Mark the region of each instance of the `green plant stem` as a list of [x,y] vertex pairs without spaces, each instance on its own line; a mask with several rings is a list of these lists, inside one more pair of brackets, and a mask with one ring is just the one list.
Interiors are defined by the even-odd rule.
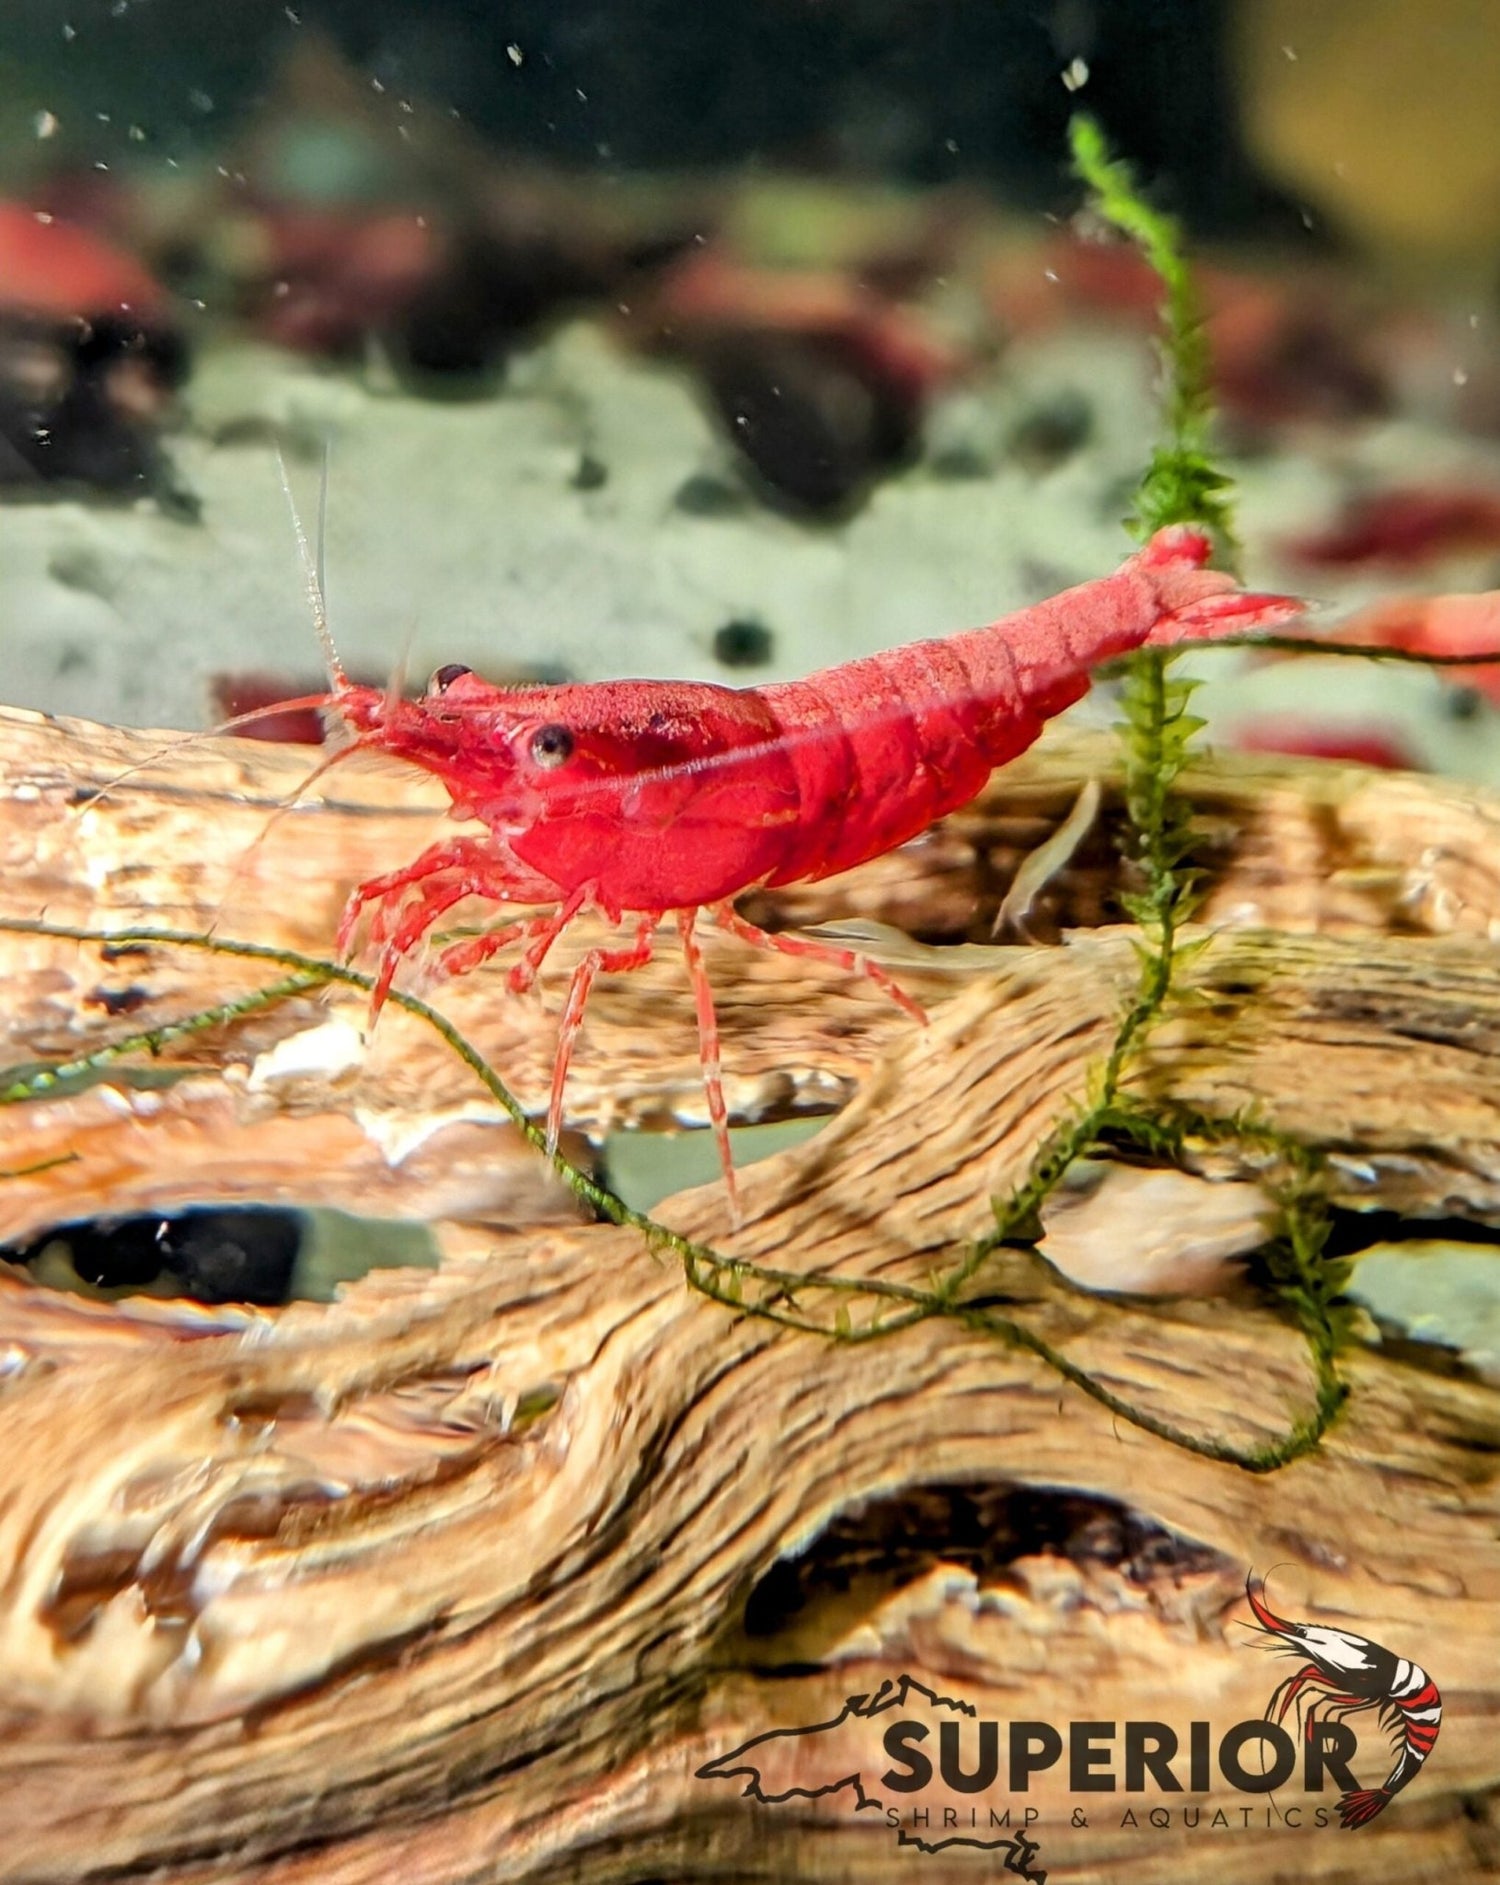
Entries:
[[[955,1302],[947,1289],[924,1290],[884,1280],[789,1272],[730,1256],[690,1239],[629,1206],[554,1151],[550,1162],[573,1191],[608,1221],[637,1231],[653,1251],[669,1251],[679,1259],[690,1288],[728,1309],[800,1333],[860,1346],[935,1319],[944,1319],[1029,1354],[1119,1418],[1182,1449],[1254,1472],[1268,1471],[1305,1451],[1321,1431],[1316,1416],[1296,1422],[1281,1439],[1258,1449],[1241,1450],[1213,1436],[1196,1435],[1134,1407],[1071,1362],[1032,1329],[981,1304]],[[278,965],[290,973],[272,989],[170,1025],[175,1038],[193,1030],[194,1022],[222,1025],[227,1009],[238,1015],[324,981],[370,992],[374,979],[351,969],[279,948],[160,928],[137,928],[116,932],[0,917],[0,930],[111,947],[146,946],[186,947]],[[429,1026],[462,1061],[534,1146],[545,1152],[545,1137],[481,1054],[444,1016],[416,997],[395,990],[387,999]],[[841,1308],[832,1326],[798,1310],[798,1299],[822,1295],[840,1300]],[[51,1090],[41,1072],[0,1094],[0,1104],[18,1104]],[[871,1311],[869,1321],[853,1323],[846,1306],[863,1302]],[[752,1286],[763,1292],[757,1299],[744,1293]]]
[[1200,301],[1179,224],[1147,203],[1128,165],[1110,155],[1102,131],[1094,119],[1080,113],[1070,121],[1069,136],[1074,171],[1088,189],[1091,210],[1137,245],[1162,284],[1164,293],[1159,350],[1163,380],[1162,435],[1138,488],[1132,528],[1145,537],[1171,523],[1192,522],[1212,531],[1226,555],[1235,549],[1229,493],[1230,482],[1212,458],[1208,440],[1214,411],[1210,354]]
[[[1178,934],[1198,901],[1198,874],[1191,866],[1191,816],[1173,794],[1200,721],[1187,710],[1193,683],[1171,680],[1165,652],[1141,649],[1125,663],[1126,796],[1143,890],[1124,901],[1141,929],[1138,985],[1091,1087],[1091,1098],[1044,1143],[1021,1185],[995,1205],[995,1227],[975,1244],[940,1286],[944,1301],[954,1305],[999,1245],[1017,1240],[1037,1241],[1045,1201],[1075,1161],[1093,1148],[1106,1126],[1146,1116],[1120,1102],[1130,1065],[1170,998],[1181,954]],[[1074,163],[1097,213],[1138,244],[1163,285],[1161,357],[1164,375],[1163,434],[1139,488],[1133,525],[1143,536],[1171,524],[1190,523],[1212,530],[1225,552],[1234,551],[1229,482],[1208,452],[1213,406],[1207,340],[1179,226],[1147,205],[1127,167],[1110,157],[1098,125],[1081,115],[1069,126]],[[1332,1303],[1345,1278],[1321,1258],[1328,1227],[1315,1154],[1282,1137],[1278,1148],[1291,1177],[1276,1195],[1283,1229],[1265,1255],[1273,1287],[1293,1312],[1310,1347],[1316,1378],[1316,1409],[1263,1458],[1277,1464],[1318,1443],[1346,1397],[1335,1363],[1341,1331]]]
[[42,1097],[46,1092],[99,1071],[120,1058],[142,1051],[157,1056],[172,1042],[237,1021],[247,1015],[323,985],[329,978],[321,967],[312,967],[234,1001],[216,1005],[186,1018],[125,1036],[83,1056],[42,1068],[0,1090],[0,1105]]
[[0,1181],[15,1180],[36,1176],[65,1165],[78,1162],[79,1156],[75,1151],[69,1151],[23,1166],[4,1169],[0,1169]]

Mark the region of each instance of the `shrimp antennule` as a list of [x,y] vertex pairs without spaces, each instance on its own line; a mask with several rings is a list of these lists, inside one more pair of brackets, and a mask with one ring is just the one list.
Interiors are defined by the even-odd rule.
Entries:
[[278,444],[275,455],[282,489],[288,507],[310,609],[332,688],[336,692],[347,685],[347,679],[332,635],[326,606],[323,573],[323,544],[326,520],[328,477],[328,453],[324,452],[319,504],[319,549],[315,559],[292,489],[284,455]]

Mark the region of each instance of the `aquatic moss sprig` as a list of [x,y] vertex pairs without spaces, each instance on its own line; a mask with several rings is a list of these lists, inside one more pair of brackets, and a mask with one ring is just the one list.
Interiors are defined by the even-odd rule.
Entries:
[[1008,1196],[994,1201],[995,1226],[975,1243],[943,1285],[948,1299],[954,1302],[993,1252],[1003,1245],[1036,1242],[1042,1234],[1041,1211],[1049,1195],[1119,1113],[1121,1090],[1132,1060],[1168,1002],[1176,973],[1205,943],[1181,944],[1179,933],[1201,897],[1201,873],[1190,862],[1194,839],[1190,808],[1174,789],[1202,720],[1188,710],[1195,682],[1170,676],[1164,657],[1150,651],[1132,658],[1124,685],[1125,799],[1131,823],[1133,860],[1141,875],[1142,888],[1121,898],[1139,928],[1137,985],[1105,1059],[1093,1075],[1087,1102],[1066,1117],[1045,1141],[1021,1184]]
[[1159,348],[1161,365],[1163,432],[1135,494],[1135,510],[1128,526],[1143,538],[1172,523],[1194,522],[1214,532],[1226,556],[1235,554],[1230,479],[1215,461],[1209,441],[1214,414],[1210,354],[1203,312],[1179,222],[1148,203],[1128,164],[1112,156],[1097,121],[1079,113],[1069,123],[1069,141],[1074,172],[1088,189],[1090,210],[1136,244],[1164,287]]
[[[1318,1412],[1298,1418],[1279,1438],[1257,1448],[1241,1449],[1213,1434],[1194,1434],[1126,1401],[1023,1323],[986,1302],[958,1300],[942,1280],[929,1290],[885,1279],[785,1271],[717,1251],[632,1208],[554,1150],[548,1160],[573,1193],[607,1221],[638,1232],[652,1251],[677,1257],[690,1288],[735,1313],[844,1344],[865,1345],[931,1320],[943,1320],[1030,1355],[1120,1419],[1190,1453],[1256,1473],[1273,1471],[1311,1449],[1326,1423]],[[282,948],[161,928],[100,932],[77,926],[0,917],[0,930],[111,947],[148,946],[184,947],[280,966],[287,975],[265,989],[115,1043],[114,1059],[129,1051],[150,1051],[149,1036],[179,1038],[284,1000],[319,982],[370,992],[374,978],[353,969]],[[387,1000],[431,1028],[469,1069],[532,1145],[546,1154],[546,1137],[484,1057],[440,1012],[403,990],[391,990]],[[56,1069],[38,1069],[0,1093],[0,1104],[18,1104],[55,1094],[57,1083],[45,1077]],[[836,1302],[831,1318],[803,1308],[804,1299]],[[103,1048],[87,1059],[102,1065]],[[0,1176],[26,1177],[26,1170]]]
[[253,1013],[275,1006],[292,997],[318,989],[329,979],[322,965],[312,965],[276,983],[170,1022],[122,1036],[76,1058],[0,1075],[0,1105],[60,1095],[84,1087],[119,1060],[144,1052],[156,1058],[173,1042],[229,1025]]
[[1347,1399],[1348,1387],[1339,1375],[1337,1357],[1350,1335],[1354,1312],[1339,1301],[1352,1276],[1353,1262],[1344,1258],[1330,1258],[1325,1251],[1333,1225],[1327,1200],[1325,1162],[1310,1148],[1284,1138],[1280,1144],[1282,1176],[1269,1187],[1280,1214],[1278,1233],[1258,1255],[1273,1290],[1295,1317],[1310,1347],[1317,1383],[1317,1408],[1314,1418],[1320,1432],[1331,1423]]
[[[1170,653],[1144,648],[1127,661],[1122,695],[1126,807],[1131,826],[1130,858],[1142,885],[1121,900],[1140,930],[1138,985],[1084,1104],[1063,1120],[1041,1147],[1021,1185],[994,1204],[995,1225],[950,1273],[941,1290],[955,1304],[991,1255],[1002,1245],[1034,1243],[1042,1235],[1041,1208],[1075,1161],[1112,1135],[1181,1164],[1189,1120],[1170,1100],[1151,1108],[1121,1091],[1131,1063],[1170,999],[1176,974],[1207,941],[1184,945],[1179,936],[1202,896],[1202,874],[1193,864],[1194,833],[1191,809],[1176,789],[1202,719],[1190,710],[1195,681],[1170,674]],[[1111,156],[1097,122],[1080,114],[1070,124],[1071,157],[1095,213],[1135,242],[1164,286],[1159,349],[1164,381],[1162,434],[1136,493],[1130,527],[1143,537],[1172,524],[1193,524],[1213,533],[1224,559],[1236,555],[1230,479],[1214,462],[1209,440],[1214,412],[1210,357],[1202,314],[1179,223],[1147,204],[1128,166]],[[1254,1142],[1275,1156],[1279,1175],[1269,1186],[1279,1212],[1278,1232],[1260,1256],[1265,1277],[1308,1341],[1316,1379],[1316,1408],[1296,1424],[1292,1452],[1275,1445],[1261,1456],[1262,1470],[1317,1444],[1346,1399],[1335,1359],[1348,1327],[1335,1302],[1348,1280],[1349,1266],[1324,1257],[1330,1227],[1321,1158],[1289,1136],[1243,1119],[1220,1121],[1193,1120],[1198,1136]]]
[[1316,1444],[1344,1406],[1349,1389],[1338,1373],[1337,1357],[1350,1335],[1354,1312],[1339,1301],[1353,1274],[1353,1261],[1325,1254],[1332,1227],[1325,1162],[1319,1152],[1261,1117],[1251,1106],[1228,1118],[1214,1117],[1173,1098],[1154,1100],[1149,1107],[1126,1094],[1102,1121],[1099,1137],[1133,1146],[1180,1167],[1188,1163],[1193,1146],[1231,1145],[1261,1154],[1268,1167],[1261,1183],[1277,1209],[1277,1232],[1257,1253],[1256,1269],[1296,1322],[1308,1345],[1315,1379],[1315,1407],[1298,1425],[1306,1451]]
[[[1138,987],[1084,1105],[1056,1127],[1015,1192],[995,1202],[996,1223],[949,1277],[946,1288],[954,1300],[997,1246],[1039,1238],[1041,1206],[1075,1161],[1087,1152],[1116,1108],[1128,1064],[1167,1002],[1181,953],[1178,936],[1200,896],[1201,875],[1190,862],[1194,839],[1190,809],[1175,790],[1193,738],[1205,723],[1189,709],[1195,681],[1170,675],[1168,652],[1143,648],[1125,662],[1122,699],[1126,805],[1131,827],[1131,858],[1142,884],[1121,900],[1140,930]],[[1069,124],[1073,164],[1095,212],[1137,243],[1164,286],[1160,351],[1164,380],[1162,435],[1138,488],[1129,527],[1144,536],[1170,524],[1190,523],[1210,530],[1227,552],[1234,547],[1229,480],[1208,451],[1213,409],[1209,353],[1199,304],[1179,223],[1147,204],[1127,165],[1111,156],[1096,121],[1080,113]]]
[[[1163,377],[1162,433],[1136,494],[1133,527],[1144,536],[1174,524],[1192,524],[1214,533],[1225,561],[1237,553],[1232,512],[1232,482],[1213,459],[1210,437],[1215,407],[1204,319],[1180,224],[1147,202],[1129,166],[1111,155],[1096,120],[1079,113],[1068,127],[1073,164],[1095,213],[1135,242],[1164,287],[1159,348]],[[1133,1009],[1116,1049],[1121,1059],[1161,1007],[1170,985],[1176,935],[1198,901],[1200,877],[1189,861],[1193,845],[1191,813],[1174,789],[1203,720],[1189,710],[1195,681],[1170,675],[1168,653],[1141,649],[1126,664],[1124,690],[1125,796],[1144,888],[1121,899],[1146,939],[1140,1016]]]
[[[1074,170],[1087,187],[1094,212],[1135,241],[1164,286],[1159,348],[1164,378],[1163,431],[1136,496],[1135,524],[1144,535],[1177,522],[1209,528],[1231,561],[1237,554],[1229,477],[1215,464],[1210,444],[1214,410],[1211,362],[1203,315],[1179,223],[1147,204],[1128,165],[1111,156],[1097,122],[1080,114],[1069,125]],[[1185,958],[1177,936],[1201,896],[1201,874],[1190,864],[1193,836],[1190,810],[1173,791],[1203,721],[1189,710],[1194,681],[1171,677],[1164,652],[1142,649],[1128,662],[1123,693],[1127,807],[1144,888],[1122,900],[1144,935],[1139,992],[1114,1043],[1101,1085],[1112,1106],[1127,1057],[1168,1001],[1174,971]],[[1228,1136],[1272,1143],[1284,1175],[1271,1189],[1281,1217],[1278,1234],[1262,1254],[1267,1277],[1309,1340],[1319,1385],[1318,1432],[1333,1418],[1345,1395],[1334,1361],[1348,1324],[1333,1305],[1349,1279],[1350,1267],[1323,1256],[1330,1227],[1321,1158],[1309,1147],[1243,1120],[1228,1123]]]

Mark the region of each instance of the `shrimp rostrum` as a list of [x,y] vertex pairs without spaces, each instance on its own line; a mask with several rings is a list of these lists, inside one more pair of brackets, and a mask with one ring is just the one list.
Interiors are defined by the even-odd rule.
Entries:
[[507,981],[517,994],[529,987],[551,947],[575,919],[590,911],[625,929],[617,946],[589,948],[575,967],[559,1031],[547,1123],[549,1147],[561,1129],[566,1076],[590,991],[599,974],[632,971],[650,961],[659,926],[673,919],[695,999],[706,1100],[731,1198],[734,1192],[714,1007],[695,928],[703,912],[743,943],[816,959],[869,978],[916,1020],[922,1011],[875,962],[801,935],[767,933],[738,915],[733,900],[749,888],[819,880],[893,849],[975,797],[992,771],[1031,746],[1046,722],[1084,695],[1095,666],[1134,649],[1274,627],[1301,612],[1295,600],[1243,592],[1229,576],[1206,568],[1211,544],[1198,530],[1165,529],[1113,573],[982,628],[881,653],[789,683],[739,690],[711,683],[626,681],[498,688],[462,666],[441,667],[417,701],[348,682],[334,656],[330,703],[361,747],[405,758],[443,782],[455,819],[479,822],[485,833],[435,844],[406,866],[360,884],[348,901],[337,940],[347,950],[367,909],[378,960],[372,1008],[377,1012],[400,965],[453,907],[470,898],[536,910],[442,949],[439,968],[461,974],[513,943],[521,948]]

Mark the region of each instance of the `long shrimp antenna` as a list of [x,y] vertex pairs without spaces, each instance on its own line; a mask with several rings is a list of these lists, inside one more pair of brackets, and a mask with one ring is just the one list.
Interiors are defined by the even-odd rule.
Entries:
[[388,718],[393,717],[404,695],[409,669],[411,653],[416,637],[418,626],[415,616],[408,616],[400,645],[386,685],[385,694],[385,712]]
[[[347,685],[347,678],[331,634],[325,601],[324,560],[331,443],[325,438],[319,494],[317,555],[313,554],[291,487],[285,457],[279,443],[273,448],[283,493],[287,503],[310,607],[333,693]],[[90,807],[97,806],[119,786],[172,754],[277,713],[312,707],[327,708],[331,703],[328,695],[320,694],[266,704],[158,747],[115,775],[86,801]]]
[[314,624],[332,687],[336,691],[347,684],[347,678],[331,633],[325,601],[322,562],[328,481],[329,455],[325,444],[319,506],[319,552],[314,557],[291,486],[284,454],[279,444],[275,448],[275,456],[283,493],[287,503]]
[[325,754],[301,781],[294,792],[276,807],[264,821],[253,840],[242,849],[214,909],[214,913],[205,933],[210,936],[214,934],[234,894],[271,831],[284,817],[298,806],[313,786],[333,767],[359,749],[355,743],[351,742]]
[[331,482],[331,460],[332,434],[325,434],[321,454],[315,566],[318,591],[326,609],[327,586],[326,566],[328,501]]
[[244,712],[204,729],[188,732],[158,746],[111,777],[105,784],[77,801],[81,809],[95,808],[113,794],[120,785],[155,766],[163,759],[274,715],[308,709],[327,709],[330,704],[330,695],[325,692],[270,703]]

